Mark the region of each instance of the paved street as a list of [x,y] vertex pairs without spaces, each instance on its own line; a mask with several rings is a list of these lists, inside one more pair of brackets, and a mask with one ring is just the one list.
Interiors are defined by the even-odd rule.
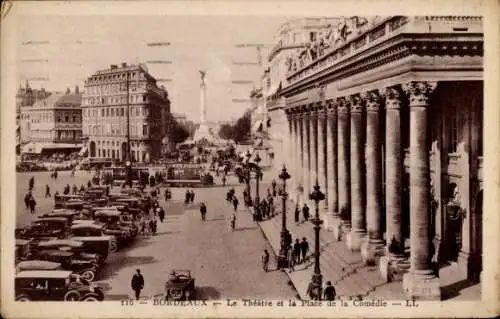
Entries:
[[[133,295],[130,285],[131,277],[137,268],[141,268],[146,283],[142,295],[149,296],[163,292],[169,272],[174,269],[190,269],[195,277],[199,297],[208,299],[253,297],[254,298],[294,298],[296,294],[295,290],[287,284],[289,278],[280,271],[262,272],[260,259],[263,249],[272,250],[248,212],[241,207],[237,214],[237,230],[232,232],[228,221],[233,209],[224,199],[226,191],[230,186],[224,187],[218,186],[213,188],[195,189],[195,204],[186,207],[183,203],[185,189],[173,189],[173,201],[166,204],[167,218],[165,223],[160,225],[156,236],[138,238],[135,243],[108,258],[107,264],[98,275],[96,284],[104,288],[107,299],[120,299]],[[47,173],[36,175],[35,194],[38,204],[37,211],[45,211],[51,208],[52,202],[43,198],[45,183],[50,180]],[[28,180],[31,175],[18,173],[25,176],[18,177],[18,204],[18,224],[30,221],[30,214],[25,212],[22,199],[27,188]],[[87,181],[89,176],[70,178],[67,173],[57,179],[61,188],[69,181],[71,186],[74,180],[78,185]],[[198,209],[202,200],[206,203],[208,210],[206,221],[202,223]],[[241,197],[241,188],[236,186],[236,194]],[[272,267],[275,259],[271,258]],[[42,181],[42,175],[47,177]],[[166,205],[162,199],[161,204]],[[234,182],[232,177],[229,182]]]

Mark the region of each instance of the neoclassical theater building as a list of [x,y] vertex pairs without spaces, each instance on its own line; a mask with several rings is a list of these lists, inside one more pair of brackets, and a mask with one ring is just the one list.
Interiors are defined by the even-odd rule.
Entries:
[[366,263],[377,262],[384,277],[391,271],[404,271],[402,285],[407,294],[417,298],[434,299],[440,297],[439,265],[454,264],[467,278],[479,281],[482,268],[483,116],[483,27],[481,17],[459,16],[393,16],[389,17],[357,17],[340,19],[338,24],[329,24],[323,31],[312,33],[308,45],[289,50],[282,66],[286,68],[285,77],[271,80],[280,82],[278,91],[269,97],[267,105],[271,122],[270,133],[282,136],[281,142],[274,142],[275,151],[285,153],[274,164],[277,171],[285,162],[292,176],[292,197],[301,203],[309,201],[308,196],[317,180],[327,199],[321,205],[326,228],[331,231],[353,251],[359,251]]

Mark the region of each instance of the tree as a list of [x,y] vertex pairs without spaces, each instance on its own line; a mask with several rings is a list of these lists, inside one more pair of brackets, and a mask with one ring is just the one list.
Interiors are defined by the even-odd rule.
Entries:
[[237,143],[245,140],[249,138],[251,129],[251,114],[247,111],[243,116],[238,119],[234,125],[226,124],[221,125],[218,133],[221,138],[226,139],[233,139]]
[[190,135],[190,134],[186,127],[176,121],[173,121],[172,123],[170,135],[171,138],[174,143],[181,143],[185,141]]

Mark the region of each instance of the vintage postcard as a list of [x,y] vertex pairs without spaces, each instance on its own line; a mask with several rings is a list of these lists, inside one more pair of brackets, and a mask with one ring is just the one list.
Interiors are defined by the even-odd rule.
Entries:
[[9,1],[2,3],[1,56],[1,195],[2,241],[1,312],[6,318],[259,317],[492,317],[499,314],[498,277],[498,114],[498,1],[433,1],[269,1]]

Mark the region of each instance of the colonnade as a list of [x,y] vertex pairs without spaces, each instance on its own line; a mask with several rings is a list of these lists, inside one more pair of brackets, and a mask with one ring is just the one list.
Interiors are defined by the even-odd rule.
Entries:
[[[402,207],[401,202],[403,170],[403,159],[401,143],[401,104],[408,99],[410,112],[410,239],[411,243],[410,262],[410,272],[404,276],[403,285],[411,296],[434,299],[439,295],[439,282],[432,271],[429,227],[430,176],[427,110],[429,106],[429,98],[437,86],[436,82],[410,82],[404,84],[298,106],[287,106],[286,111],[289,123],[290,164],[294,186],[297,190],[300,203],[308,202],[308,196],[317,180],[327,199],[323,204],[324,217],[328,228],[333,231],[338,240],[344,238],[348,247],[354,251],[361,251],[365,263],[373,263],[377,256],[384,255],[388,262],[402,258],[404,251],[404,239],[402,235]],[[384,217],[386,222],[385,243],[382,225]],[[385,192],[385,208],[381,199]]]

